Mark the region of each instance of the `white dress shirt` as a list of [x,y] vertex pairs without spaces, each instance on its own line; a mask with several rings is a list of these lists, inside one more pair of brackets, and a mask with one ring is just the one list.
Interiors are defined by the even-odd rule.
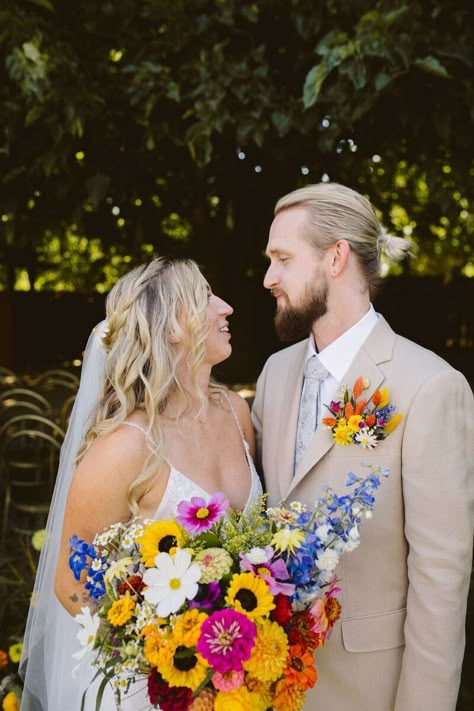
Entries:
[[[371,303],[368,312],[355,324],[320,352],[316,351],[313,334],[309,336],[308,341],[306,361],[315,354],[330,374],[320,385],[319,396],[319,405],[316,422],[320,423],[321,419],[330,414],[324,406],[329,404],[334,398],[344,376],[362,345],[377,322],[378,317]],[[349,389],[354,383],[344,383]]]

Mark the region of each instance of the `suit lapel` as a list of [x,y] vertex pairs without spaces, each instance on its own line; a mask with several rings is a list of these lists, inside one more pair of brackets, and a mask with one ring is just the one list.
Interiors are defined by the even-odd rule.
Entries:
[[[367,397],[383,384],[384,376],[378,365],[392,358],[395,334],[383,317],[379,315],[379,320],[357,354],[341,382],[341,386],[351,388],[358,377],[362,376],[369,379],[369,387],[367,391]],[[288,479],[286,489],[283,481],[280,481],[282,497],[287,498],[293,490],[315,466],[328,451],[335,445],[331,432],[324,427],[319,427],[310,442],[306,451],[301,460],[294,477]],[[295,444],[298,408],[297,408],[293,434],[292,438],[293,454]],[[302,374],[299,392],[301,392]],[[353,447],[358,445],[348,445]]]

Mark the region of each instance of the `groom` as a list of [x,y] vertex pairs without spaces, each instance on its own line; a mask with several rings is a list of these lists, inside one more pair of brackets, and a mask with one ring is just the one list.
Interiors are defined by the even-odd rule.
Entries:
[[[369,201],[351,189],[331,183],[306,186],[287,195],[277,203],[266,251],[271,262],[263,282],[276,299],[275,325],[282,340],[306,339],[271,356],[262,370],[252,413],[270,505],[297,499],[313,506],[326,484],[342,493],[348,473],[363,474],[362,461],[366,460],[391,469],[377,493],[374,517],[361,528],[361,546],[340,562],[337,572],[341,585],[342,618],[335,627],[327,646],[315,652],[319,681],[308,694],[305,710],[326,709],[333,711],[455,711],[465,639],[464,626],[472,556],[474,403],[470,388],[463,376],[435,354],[395,334],[383,317],[375,312],[369,299],[379,275],[381,249],[393,260],[403,257],[410,244],[384,232]],[[351,387],[360,376],[369,380],[367,399],[377,389],[389,388],[389,401],[403,417],[397,427],[371,451],[356,443],[338,444],[320,420],[330,414],[326,408],[341,387]]]

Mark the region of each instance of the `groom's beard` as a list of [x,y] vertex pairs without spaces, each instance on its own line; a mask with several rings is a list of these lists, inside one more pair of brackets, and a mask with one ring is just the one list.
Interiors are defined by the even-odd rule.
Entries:
[[[285,293],[278,290],[273,290],[281,294],[281,301],[285,300],[286,306],[277,308],[274,321],[277,334],[281,341],[285,342],[298,340],[307,337],[310,333],[315,322],[327,313],[328,307],[328,286],[327,281],[326,279],[311,291],[307,289],[303,299],[302,303],[297,306],[291,306]],[[320,279],[322,275],[318,275]]]

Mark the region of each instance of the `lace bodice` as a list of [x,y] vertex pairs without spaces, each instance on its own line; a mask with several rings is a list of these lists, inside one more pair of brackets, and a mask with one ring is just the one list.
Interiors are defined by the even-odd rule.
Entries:
[[[160,504],[154,516],[154,520],[174,517],[178,514],[177,507],[180,501],[196,496],[207,498],[214,492],[208,492],[203,489],[194,481],[170,464],[170,473],[166,489]],[[255,501],[258,496],[262,495],[262,486],[249,451],[248,445],[245,439],[243,439],[245,451],[250,473],[250,491],[244,509],[244,514]]]
[[[177,507],[182,500],[188,500],[195,495],[207,498],[216,492],[208,492],[201,487],[191,478],[176,468],[170,461],[166,460],[170,468],[170,472],[166,488],[161,501],[154,515],[153,520],[173,518],[178,514]],[[262,486],[241,427],[229,398],[226,396],[235,420],[241,434],[250,475],[250,488],[248,497],[243,510],[244,514],[248,509],[263,492]],[[126,420],[123,424],[134,427],[142,431],[146,438],[150,438],[146,430],[140,425],[134,422]]]

